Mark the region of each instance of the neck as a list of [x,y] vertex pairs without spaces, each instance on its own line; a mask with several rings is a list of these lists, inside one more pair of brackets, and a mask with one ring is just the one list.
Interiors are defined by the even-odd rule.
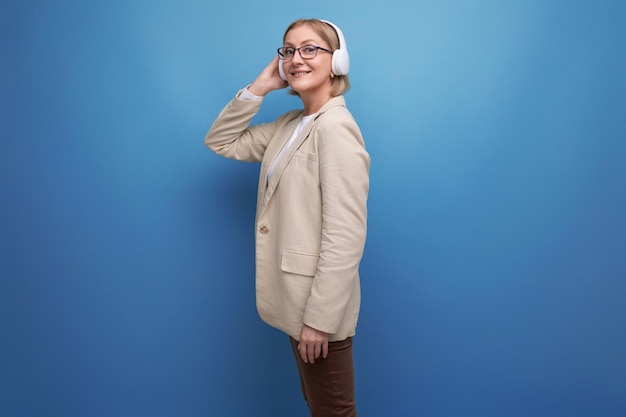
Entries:
[[301,95],[301,99],[304,106],[304,115],[307,116],[316,113],[321,109],[323,105],[327,103],[332,97],[329,92],[328,94]]

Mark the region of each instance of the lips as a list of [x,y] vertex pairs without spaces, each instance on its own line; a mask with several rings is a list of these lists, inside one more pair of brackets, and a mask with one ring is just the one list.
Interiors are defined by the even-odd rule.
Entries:
[[294,71],[296,72],[292,72],[292,75],[297,78],[303,76],[307,75],[310,71]]

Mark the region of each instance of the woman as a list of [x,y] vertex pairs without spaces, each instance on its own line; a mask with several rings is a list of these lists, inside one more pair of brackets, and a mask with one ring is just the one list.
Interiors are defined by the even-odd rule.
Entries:
[[[352,346],[360,305],[359,265],[365,245],[370,161],[358,126],[346,107],[343,94],[350,86],[347,75],[349,63],[345,41],[340,30],[330,22],[312,19],[295,21],[287,29],[277,55],[251,84],[242,90],[221,112],[206,135],[205,144],[219,155],[238,160],[261,162],[256,219],[256,276],[257,310],[264,321],[289,335],[299,370],[302,390],[312,416],[356,416]],[[250,121],[260,108],[264,96],[270,92],[288,87],[301,99],[304,109],[287,112],[272,122],[249,126]]]

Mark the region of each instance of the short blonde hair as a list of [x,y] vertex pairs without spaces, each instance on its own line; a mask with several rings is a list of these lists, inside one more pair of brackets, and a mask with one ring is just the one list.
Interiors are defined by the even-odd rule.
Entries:
[[[330,49],[333,50],[339,49],[340,45],[339,39],[336,31],[332,26],[318,19],[301,19],[295,21],[289,25],[284,34],[283,43],[289,31],[297,27],[304,26],[308,26],[329,45]],[[350,83],[348,75],[335,75],[331,80],[331,95],[334,97],[342,95],[350,89]],[[300,95],[291,89],[287,93],[294,95]]]

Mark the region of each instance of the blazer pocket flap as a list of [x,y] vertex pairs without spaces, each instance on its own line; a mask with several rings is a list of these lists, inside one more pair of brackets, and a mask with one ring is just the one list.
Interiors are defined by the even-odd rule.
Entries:
[[281,262],[281,268],[284,272],[307,276],[315,276],[317,271],[317,267],[319,256],[311,254],[300,253],[284,250]]
[[307,152],[300,149],[299,149],[294,152],[294,156],[308,159],[309,160],[316,161],[317,159],[317,155],[312,153]]

